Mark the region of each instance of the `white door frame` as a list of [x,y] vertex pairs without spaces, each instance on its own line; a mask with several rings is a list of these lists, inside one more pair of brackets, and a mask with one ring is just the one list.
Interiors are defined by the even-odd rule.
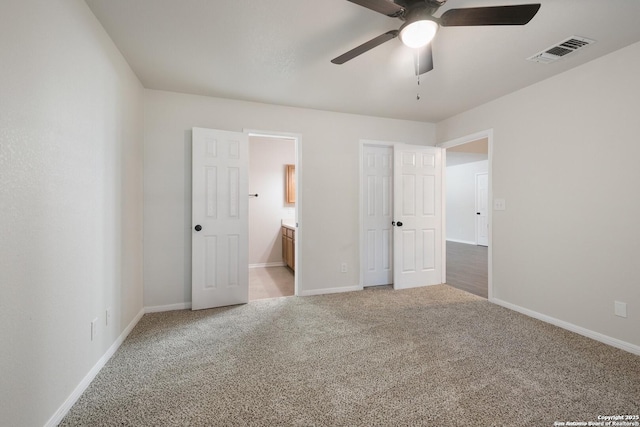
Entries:
[[302,203],[303,194],[302,187],[303,174],[300,167],[302,160],[300,145],[302,141],[302,135],[297,133],[270,131],[250,129],[245,129],[242,131],[250,137],[266,137],[284,139],[290,139],[294,140],[295,152],[295,181],[296,185],[295,200],[295,221],[297,225],[295,233],[295,238],[296,242],[294,250],[295,267],[294,282],[294,295],[298,296],[301,291],[300,277],[302,277],[303,263],[299,262],[300,259],[301,247],[303,236]]
[[[489,228],[488,237],[488,300],[493,302],[492,261],[493,244],[492,243],[492,232],[493,228],[492,223],[492,203],[493,198],[492,189],[493,176],[492,168],[493,146],[493,129],[488,129],[479,132],[441,143],[436,145],[444,149],[443,156],[443,166],[446,167],[446,149],[485,138],[488,140],[488,208],[487,219]],[[446,227],[443,227],[443,250],[446,255]],[[443,216],[446,216],[446,202],[443,202]],[[443,190],[446,190],[445,178],[443,175]],[[446,257],[444,261],[443,270],[446,270]]]
[[[487,177],[487,187],[488,185],[488,172],[481,172],[475,174],[475,182],[474,180],[475,188],[475,209],[476,213],[475,224],[475,241],[476,245],[486,246],[483,244],[481,244],[480,239],[481,230],[479,222],[477,215],[479,210],[481,210],[478,206],[478,202],[479,186],[478,182],[480,177],[486,175]],[[488,197],[488,190],[487,193],[486,205],[487,215],[489,210]],[[488,232],[487,234],[487,240],[488,238]],[[488,239],[487,241],[487,247],[488,245]]]
[[[364,207],[363,182],[363,163],[364,145],[389,147],[393,148],[396,144],[406,144],[406,143],[394,141],[385,141],[361,139],[359,142],[359,231],[359,247],[360,253],[359,262],[360,266],[359,271],[359,280],[357,290],[364,290],[364,277],[366,262],[365,256],[366,256],[364,233],[362,231],[364,223],[365,208]],[[441,266],[442,278],[441,283],[446,283],[446,237],[445,233],[446,225],[445,221],[446,215],[445,209],[446,193],[444,168],[446,164],[446,150],[442,150],[442,187],[441,195],[442,219],[441,223],[442,231],[442,261]],[[436,147],[443,148],[438,145]]]

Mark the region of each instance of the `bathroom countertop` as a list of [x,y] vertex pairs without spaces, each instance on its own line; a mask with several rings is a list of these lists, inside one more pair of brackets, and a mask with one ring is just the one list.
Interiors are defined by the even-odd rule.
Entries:
[[287,228],[294,230],[296,229],[296,226],[295,219],[282,219],[281,221],[281,225]]

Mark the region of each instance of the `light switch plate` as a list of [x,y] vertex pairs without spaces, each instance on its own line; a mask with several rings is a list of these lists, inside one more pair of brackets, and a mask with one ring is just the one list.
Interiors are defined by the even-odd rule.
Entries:
[[494,209],[494,210],[498,211],[499,210],[506,210],[506,203],[505,199],[494,199],[493,203]]

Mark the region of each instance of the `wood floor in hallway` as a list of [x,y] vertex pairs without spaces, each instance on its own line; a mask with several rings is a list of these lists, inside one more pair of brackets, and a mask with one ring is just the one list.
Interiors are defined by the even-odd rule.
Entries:
[[446,276],[447,284],[451,286],[485,298],[488,298],[488,247],[448,241],[446,243],[446,254],[447,258],[446,263]]

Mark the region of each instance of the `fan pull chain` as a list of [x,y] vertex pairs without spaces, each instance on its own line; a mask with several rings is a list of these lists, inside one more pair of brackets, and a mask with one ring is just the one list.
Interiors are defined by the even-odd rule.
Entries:
[[416,57],[416,65],[417,83],[418,87],[417,91],[416,100],[419,101],[420,99],[420,72],[419,74],[420,66],[420,56],[417,52]]

